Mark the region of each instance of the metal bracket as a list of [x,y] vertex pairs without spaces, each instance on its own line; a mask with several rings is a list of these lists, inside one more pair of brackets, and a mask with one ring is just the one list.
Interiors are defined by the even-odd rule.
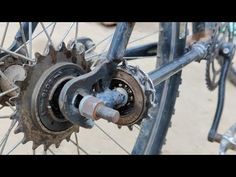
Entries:
[[94,89],[95,84],[99,84],[99,82],[101,86],[105,88],[109,85],[114,71],[117,65],[112,62],[106,61],[104,61],[99,64],[95,69],[88,73],[75,78],[67,82],[64,86],[60,94],[59,99],[59,103],[60,109],[65,118],[71,122],[75,124],[79,124],[81,126],[85,128],[92,128],[94,124],[92,120],[88,118],[83,117],[78,110],[79,103],[84,96],[89,95],[93,95],[94,93],[93,89]]
[[234,125],[229,128],[225,134],[223,134],[220,142],[220,146],[219,153],[220,155],[224,155],[228,149],[231,149],[236,151],[236,122]]
[[213,142],[221,142],[222,136],[223,135],[218,134],[217,131],[221,118],[221,117],[223,110],[224,105],[225,89],[225,84],[227,77],[228,70],[231,63],[231,61],[234,55],[235,49],[235,48],[234,44],[230,43],[223,43],[218,54],[222,56],[224,60],[222,61],[224,62],[222,67],[219,84],[218,93],[218,99],[217,106],[213,122],[208,135],[208,141]]

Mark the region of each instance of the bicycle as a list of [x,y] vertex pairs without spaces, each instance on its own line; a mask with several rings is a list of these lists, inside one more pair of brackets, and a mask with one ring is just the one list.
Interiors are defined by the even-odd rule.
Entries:
[[[100,55],[95,52],[96,45],[90,37],[78,37],[78,23],[72,23],[60,41],[58,49],[52,38],[56,23],[52,23],[47,26],[38,22],[21,23],[14,40],[8,49],[1,47],[1,73],[1,95],[1,109],[11,108],[14,112],[11,116],[12,122],[0,143],[0,153],[3,153],[11,131],[18,121],[15,133],[23,133],[24,137],[6,154],[9,154],[22,143],[33,142],[32,148],[34,153],[39,146],[43,145],[45,154],[49,150],[53,155],[54,153],[50,148],[53,143],[58,149],[64,139],[76,145],[78,153],[88,154],[78,143],[77,133],[83,128],[92,131],[95,126],[108,136],[118,146],[125,152],[131,154],[95,122],[103,120],[111,122],[119,127],[128,127],[131,131],[134,127],[140,131],[131,153],[132,154],[160,154],[173,112],[179,86],[181,82],[181,70],[193,61],[207,60],[208,88],[213,91],[219,85],[219,95],[217,111],[208,137],[208,141],[221,143],[220,153],[224,154],[228,148],[235,149],[235,124],[224,136],[217,132],[223,108],[225,86],[225,82],[230,64],[234,55],[234,45],[231,40],[227,40],[230,24],[226,23],[208,23],[206,27],[204,23],[197,23],[193,30],[193,34],[198,34],[207,28],[210,32],[210,38],[203,41],[199,38],[189,45],[185,45],[188,34],[187,22],[169,23],[160,23],[159,39],[158,44],[154,43],[126,49],[135,23],[119,23],[113,35],[108,51],[103,50]],[[155,70],[147,74],[137,67],[129,65],[126,61],[140,57],[152,56],[157,54],[157,62]],[[41,33],[45,33],[47,39],[43,54],[37,52],[33,58],[33,40]],[[75,31],[73,39],[65,45],[64,40],[74,25]],[[215,61],[220,64],[220,70],[212,72],[210,70]],[[7,22],[1,44],[2,47],[9,25]],[[43,29],[40,33],[36,33],[39,25]],[[71,139],[71,134],[75,134],[75,141]],[[216,75],[220,75],[220,79],[216,79]],[[3,116],[4,120],[10,116]],[[51,32],[47,31],[51,26]],[[213,72],[213,78],[209,77]]]

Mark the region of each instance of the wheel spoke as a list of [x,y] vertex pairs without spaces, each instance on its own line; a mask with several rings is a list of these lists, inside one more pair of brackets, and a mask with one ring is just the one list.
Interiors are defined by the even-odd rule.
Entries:
[[159,31],[154,31],[154,32],[143,36],[139,38],[133,40],[127,43],[130,44],[136,42],[151,36],[158,33],[160,31],[158,30]]
[[76,45],[77,45],[78,31],[78,22],[76,22],[75,29],[75,40],[74,40]]
[[[38,37],[38,36],[44,32],[44,30],[41,30],[40,32],[33,37],[31,41]],[[19,48],[14,51],[14,52],[18,52],[24,45],[23,43]],[[48,25],[45,29],[47,29],[54,23],[52,23]],[[28,41],[25,43],[27,44],[30,42]],[[31,34],[31,36],[32,36],[32,35]]]
[[89,53],[91,51],[97,47],[105,41],[109,39],[109,38],[113,36],[114,33],[113,33],[109,35],[105,38],[92,47],[84,52],[86,53],[85,54]]
[[18,142],[7,154],[8,155],[18,147],[22,142],[22,140]]
[[7,22],[4,30],[3,36],[1,41],[1,45],[0,46],[2,47],[4,43],[7,32],[9,26],[9,22]]
[[[30,58],[18,53],[10,51],[11,50],[5,49],[2,47],[0,47],[0,51],[1,50],[12,55],[16,57],[19,57],[28,61],[34,62],[35,61]],[[23,45],[24,47],[24,44]]]
[[55,45],[53,44],[52,40],[45,27],[43,23],[42,22],[40,23],[42,27],[44,32],[46,35],[48,39],[48,40],[54,49],[55,49]]
[[[16,87],[13,87],[15,88],[12,88],[8,90],[1,93],[0,92],[0,97],[1,97],[5,95],[18,89],[20,88]],[[0,73],[1,73],[1,72],[0,71]]]
[[5,103],[9,106],[12,110],[13,111],[15,112],[16,110],[10,103],[6,101]]
[[80,154],[79,149],[78,138],[76,133],[74,133],[75,137],[76,144],[77,150],[77,154],[79,155]]
[[11,115],[6,115],[8,116],[0,116],[0,119],[7,119],[11,117]]
[[74,143],[74,141],[70,139],[71,144],[72,143],[77,147],[83,152],[87,155],[90,153],[86,152],[81,146],[78,145],[78,147],[75,141]]
[[[132,41],[128,42],[128,44],[134,43],[141,40],[151,36],[159,32],[160,31],[156,31],[154,32],[149,34],[141,37]],[[93,49],[95,48],[102,43],[107,40],[111,37],[112,37],[114,33],[111,34],[107,37],[101,41],[96,45],[86,51],[85,54],[89,52]],[[87,59],[86,57],[86,60],[96,57],[98,58],[107,53],[107,51],[102,50],[104,51],[99,54],[96,54],[88,57]],[[135,59],[144,58],[142,57],[135,57]],[[130,58],[126,57],[124,57],[128,59]],[[103,48],[105,49],[108,47]],[[111,39],[112,41],[112,38]],[[109,45],[109,42],[108,43]]]
[[[55,22],[50,33],[50,36],[51,38],[54,31],[56,24]],[[48,41],[50,40],[48,40],[44,49],[43,53],[45,54],[46,51],[50,42]]]
[[50,154],[56,155],[49,147],[48,150],[48,151],[52,153]]
[[29,58],[32,58],[32,22],[29,22]]
[[136,125],[134,125],[135,128],[139,130],[140,130],[140,127]]
[[3,152],[8,139],[11,132],[11,131],[15,125],[17,121],[15,120],[13,120],[8,130],[4,136],[4,137],[1,141],[0,146],[2,146],[1,151],[0,149],[0,154],[4,153]]
[[109,137],[110,141],[111,140],[117,145],[124,151],[128,154],[131,154],[122,146],[113,138],[106,132],[97,124],[95,122],[95,126],[100,130],[108,137]]
[[[22,45],[18,47],[15,51],[12,52],[12,51],[9,52],[9,50],[5,50],[5,52],[10,53],[10,54],[13,53],[13,54],[17,52],[23,47],[24,47],[24,44],[22,44]],[[31,41],[38,37],[38,36],[44,32],[44,30],[41,30],[40,32],[33,37]],[[47,29],[54,23],[52,23],[48,25],[45,29]],[[29,43],[29,39],[26,43],[27,45]],[[30,60],[34,62],[36,60]],[[0,52],[1,50],[2,46],[1,48],[0,46]],[[6,57],[2,58],[5,59],[6,59]],[[0,61],[2,61],[1,59]]]
[[[26,39],[23,27],[21,23],[22,22],[19,22],[20,26],[20,29],[22,37],[24,47],[26,52],[26,56],[29,57],[28,49],[27,48],[26,43]],[[29,26],[30,26],[30,25],[29,24]],[[30,58],[31,58],[31,57],[30,56]]]
[[2,105],[1,104],[0,110],[4,108],[6,106]]
[[59,42],[59,46],[65,39],[68,35],[75,23],[72,23],[69,28],[65,33],[60,43]]

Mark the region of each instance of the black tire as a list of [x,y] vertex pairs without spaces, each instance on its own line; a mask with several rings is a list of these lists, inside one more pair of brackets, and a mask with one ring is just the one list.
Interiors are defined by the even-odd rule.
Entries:
[[[228,72],[228,79],[235,87],[236,85],[236,71],[235,64],[234,66],[232,62],[231,64]],[[229,30],[228,42],[232,42],[233,44],[234,40],[234,36],[233,32],[230,32]]]
[[[178,89],[181,82],[181,71],[173,76],[169,79],[155,87],[156,91],[156,98],[157,106],[151,114],[153,118],[148,120],[145,119],[142,123],[140,132],[136,142],[133,149],[132,154],[160,154],[171,119],[174,112],[174,109],[176,98],[179,94]],[[156,67],[158,68],[166,64],[175,58],[183,55],[185,47],[186,40],[186,36],[180,39],[180,23],[160,23],[160,29],[162,29],[159,35],[159,42],[158,49],[159,57],[157,57],[157,63]]]

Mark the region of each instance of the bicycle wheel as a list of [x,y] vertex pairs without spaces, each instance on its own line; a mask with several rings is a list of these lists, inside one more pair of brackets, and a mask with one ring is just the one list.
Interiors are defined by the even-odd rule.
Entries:
[[[145,120],[142,125],[142,128],[140,132],[132,153],[135,154],[160,154],[161,150],[164,143],[168,128],[170,124],[171,118],[174,113],[174,108],[176,99],[179,93],[178,89],[181,82],[181,71],[157,86],[156,87],[156,98],[157,106],[152,113],[152,120]],[[161,23],[161,28],[164,30],[160,32],[159,39],[159,45],[158,51],[160,55],[157,59],[157,63],[156,67],[158,68],[166,64],[171,61],[175,58],[183,55],[186,41],[186,36],[181,36],[181,29],[179,23]]]
[[[15,35],[16,23],[11,24],[7,23],[3,32],[1,51],[8,54],[1,57],[1,61],[5,63],[1,67],[1,99],[0,118],[2,122],[0,129],[0,154],[37,154],[41,153],[48,154],[108,154],[130,154],[133,147],[136,149],[141,146],[142,150],[147,144],[151,144],[155,150],[155,142],[151,143],[151,134],[148,142],[140,144],[140,135],[135,145],[136,138],[140,130],[145,133],[147,129],[145,125],[141,128],[135,124],[133,131],[123,128],[120,131],[115,124],[108,124],[104,121],[98,121],[93,129],[89,130],[80,128],[64,121],[58,109],[57,100],[58,95],[63,84],[72,78],[83,74],[80,67],[86,67],[81,63],[77,66],[69,51],[72,45],[77,41],[83,43],[85,48],[85,57],[87,61],[91,61],[92,68],[96,63],[98,58],[104,57],[112,38],[113,30],[109,29],[110,34],[105,37],[99,36],[99,40],[92,42],[93,34],[90,35],[91,39],[86,37],[78,38],[78,23],[40,23],[36,26],[34,23],[35,30],[26,34],[21,30],[25,27],[20,23],[21,43],[10,51],[6,49],[11,42],[3,40]],[[180,36],[180,28],[179,23],[161,23],[162,31],[159,38],[161,43],[159,46],[160,56],[158,59],[157,67],[162,66],[183,53],[185,42],[185,38]],[[161,112],[161,106],[152,114],[155,116],[154,121],[159,119],[158,115],[162,112],[162,118],[167,117],[171,117],[169,113],[172,113],[180,79],[180,72],[170,79],[156,88],[157,94],[157,101],[160,105],[164,104]],[[35,117],[35,113],[38,109],[42,109],[40,117],[52,117],[53,122],[47,122],[47,119],[39,119],[49,128],[45,130]],[[54,90],[49,102],[44,101],[45,91],[41,93],[41,97],[38,97],[36,93],[40,92],[41,88]],[[168,121],[164,121],[159,127],[165,130],[158,131],[158,134],[167,131]],[[41,106],[35,108],[35,101],[32,101],[34,97],[42,99]],[[55,72],[55,68],[59,70],[63,68],[64,74],[57,78]],[[155,137],[162,143],[165,135],[159,135]],[[122,140],[129,141],[129,145],[121,144]],[[45,104],[51,110],[45,115],[46,108]],[[140,153],[147,154],[157,153],[153,151],[149,153],[139,151]],[[43,33],[44,38],[35,39]],[[100,47],[100,51],[95,53],[94,49]],[[130,43],[138,41],[138,39],[130,40]],[[60,133],[50,134],[51,131],[59,132]],[[17,134],[13,136],[12,131],[13,129]],[[145,120],[151,124],[153,120]],[[56,147],[48,146],[55,143]],[[151,132],[157,130],[154,126]],[[36,58],[32,55],[36,51]],[[124,139],[127,135],[129,135],[129,139]],[[107,44],[101,47],[102,42]],[[87,28],[83,31],[87,34]],[[18,92],[18,86],[22,89]],[[87,140],[92,137],[91,141]],[[20,95],[20,99],[16,98]],[[9,115],[5,115],[6,111]],[[62,43],[63,41],[67,46]]]

